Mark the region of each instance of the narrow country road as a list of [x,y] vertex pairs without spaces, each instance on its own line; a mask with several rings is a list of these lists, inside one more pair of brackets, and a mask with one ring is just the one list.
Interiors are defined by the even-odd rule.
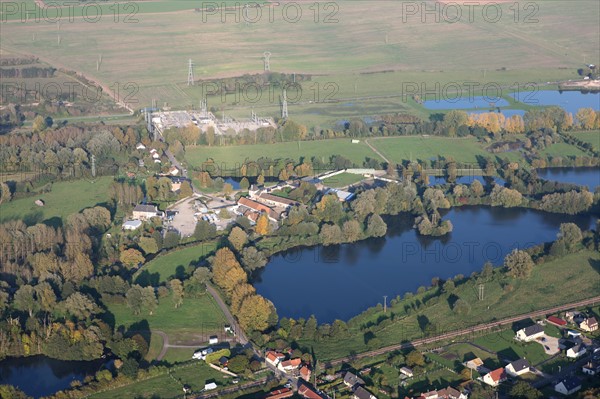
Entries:
[[372,145],[370,144],[368,139],[366,139],[365,142],[370,148],[370,149],[383,159],[383,160],[389,164],[391,164],[391,162],[378,150]]
[[389,346],[376,350],[360,353],[354,356],[335,359],[328,362],[324,362],[326,368],[337,364],[367,357],[371,357],[402,349],[408,349],[436,342],[450,339],[487,330],[516,322],[528,318],[535,318],[562,311],[584,306],[593,305],[600,302],[600,296],[596,296],[588,299],[568,304],[515,316],[514,316],[497,321],[478,325],[464,329],[441,334],[437,336],[433,337],[419,339],[409,342]]
[[247,345],[249,341],[248,340],[243,331],[229,310],[227,306],[221,298],[218,292],[209,284],[207,284],[207,290],[213,297],[217,304],[223,312],[227,319],[230,325],[233,329],[238,342],[243,346]]

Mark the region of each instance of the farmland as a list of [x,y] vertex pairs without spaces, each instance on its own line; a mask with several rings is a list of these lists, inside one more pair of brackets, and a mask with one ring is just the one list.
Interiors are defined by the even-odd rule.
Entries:
[[[14,219],[18,219],[33,223],[44,221],[50,221],[55,218],[59,218],[63,220],[70,214],[76,213],[85,208],[91,207],[97,204],[103,204],[109,200],[108,189],[113,180],[112,176],[104,176],[92,181],[82,179],[74,181],[65,181],[51,184],[51,191],[31,197],[16,199],[8,203],[0,205],[0,222]],[[39,198],[46,203],[43,207],[35,206],[34,201]]]
[[[25,54],[35,54],[55,66],[65,65],[115,90],[120,87],[120,98],[127,96],[131,107],[138,108],[150,104],[152,99],[177,107],[195,105],[204,94],[200,86],[186,87],[187,59],[194,59],[196,80],[263,72],[263,51],[271,51],[271,71],[315,74],[312,84],[303,84],[303,103],[291,107],[290,114],[307,123],[332,125],[351,116],[365,116],[405,110],[426,116],[429,112],[402,97],[406,83],[426,84],[428,89],[439,91],[434,85],[477,80],[481,85],[491,82],[506,86],[519,82],[545,82],[577,78],[576,69],[586,57],[588,62],[600,59],[600,49],[580,45],[596,40],[598,35],[598,15],[587,10],[595,8],[594,1],[582,0],[578,4],[546,1],[542,2],[536,15],[537,23],[524,23],[522,14],[516,20],[509,3],[502,3],[504,17],[497,23],[490,23],[477,14],[473,21],[423,23],[419,14],[409,18],[402,18],[402,3],[356,1],[339,3],[334,16],[320,4],[320,14],[304,6],[301,19],[292,24],[275,5],[270,11],[273,15],[272,22],[267,18],[268,10],[263,6],[262,16],[256,23],[246,24],[232,16],[223,22],[220,14],[206,15],[192,11],[198,5],[188,0],[141,2],[136,10],[128,10],[121,2],[117,16],[113,6],[101,5],[102,17],[92,23],[76,14],[74,20],[61,23],[60,28],[46,20],[24,22],[11,15],[3,26],[3,48]],[[259,114],[278,115],[278,95],[270,98],[265,95],[256,104],[232,99],[209,99],[209,105],[233,114],[249,115],[249,107],[256,107]],[[126,83],[132,83],[137,90],[129,91],[122,89]],[[325,90],[325,83],[334,83],[338,88],[330,91]],[[563,36],[564,26],[569,26],[571,36]],[[98,69],[96,63],[101,55],[102,61]],[[341,103],[323,102],[327,98]],[[325,22],[328,15],[334,23]],[[395,98],[382,101],[387,95]],[[287,32],[279,36],[273,32]]]

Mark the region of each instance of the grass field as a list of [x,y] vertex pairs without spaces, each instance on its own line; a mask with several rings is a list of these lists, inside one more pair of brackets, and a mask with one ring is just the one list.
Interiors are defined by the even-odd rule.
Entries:
[[[344,1],[326,9],[320,2],[318,15],[310,4],[300,4],[302,14],[298,21],[292,21],[281,5],[263,7],[256,23],[244,24],[241,9],[238,16],[228,15],[225,21],[219,11],[210,15],[194,12],[201,4],[186,0],[135,3],[135,8],[118,2],[118,14],[113,4],[99,6],[103,15],[96,22],[77,17],[72,21],[61,23],[59,32],[56,23],[32,18],[27,22],[17,20],[21,15],[4,15],[2,48],[21,53],[35,54],[58,67],[67,66],[101,82],[108,87],[133,83],[140,89],[128,101],[135,109],[149,105],[153,99],[177,108],[196,104],[203,96],[199,87],[186,88],[187,59],[194,59],[196,80],[263,72],[263,51],[271,51],[271,71],[320,74],[315,79],[319,87],[306,87],[305,103],[290,108],[290,114],[317,123],[330,123],[347,116],[373,115],[414,106],[400,100],[382,101],[382,96],[401,95],[406,83],[427,83],[430,89],[434,83],[476,81],[482,84],[489,82],[510,85],[516,82],[544,83],[561,79],[577,79],[576,69],[585,62],[598,64],[600,59],[598,40],[599,16],[590,10],[596,7],[594,0],[577,0],[577,7],[572,2],[542,1],[536,13],[536,23],[525,23],[526,9],[516,16],[510,2],[502,2],[502,19],[493,23],[483,17],[480,6],[473,21],[468,21],[466,9],[460,22],[451,23],[428,16],[424,21],[419,14],[403,19],[403,2],[373,1]],[[278,115],[278,96],[266,96],[256,105],[258,114]],[[213,100],[208,105],[229,110],[238,107],[236,99]],[[330,92],[323,90],[325,82],[334,82],[339,88]],[[347,105],[323,103],[328,96]],[[102,62],[98,70],[95,64],[101,54]],[[250,113],[248,103],[241,105]],[[569,35],[564,35],[565,27],[569,27]],[[83,8],[76,7],[76,16]]]
[[[486,300],[477,301],[477,284],[471,281],[457,287],[453,294],[467,301],[472,308],[468,316],[460,316],[452,312],[445,297],[440,298],[439,302],[422,309],[417,313],[406,314],[404,307],[408,302],[404,300],[392,307],[388,307],[388,312],[394,312],[399,319],[376,334],[382,345],[390,345],[424,336],[420,326],[426,321],[437,326],[436,333],[456,330],[497,319],[570,302],[600,294],[600,288],[597,283],[600,271],[600,254],[592,251],[583,251],[544,264],[535,268],[530,278],[526,281],[501,278],[497,277],[485,284]],[[361,352],[367,350],[363,332],[353,330],[351,336],[343,340],[325,340],[320,342],[302,341],[301,346],[312,347],[319,358],[324,360],[344,356],[352,351]],[[381,311],[366,315],[360,315],[353,321],[359,325],[374,322],[383,315]],[[512,291],[505,291],[502,284],[509,284],[513,287]],[[421,298],[420,294],[409,301]]]
[[336,188],[346,187],[347,186],[359,182],[364,179],[364,176],[357,174],[348,173],[344,172],[323,180],[323,182],[326,186]]
[[[387,158],[394,162],[399,163],[405,160],[434,160],[438,158],[452,158],[457,161],[476,164],[477,162],[477,157],[493,157],[494,155],[484,149],[483,145],[479,143],[473,138],[455,138],[411,136],[397,137],[371,139],[370,143],[383,154]],[[502,157],[507,156],[518,157],[519,154],[507,153],[499,155]]]
[[206,161],[211,158],[224,169],[230,169],[238,167],[246,160],[256,160],[261,157],[268,157],[272,159],[283,158],[290,158],[294,160],[304,157],[309,160],[314,156],[319,158],[324,162],[328,162],[331,155],[341,155],[360,166],[368,158],[380,159],[364,142],[352,144],[350,139],[328,139],[330,140],[308,141],[277,143],[266,145],[248,145],[217,147],[210,147],[200,146],[187,149],[185,157],[189,165],[200,166]]
[[[125,304],[108,304],[108,317],[114,317],[114,325],[118,327],[122,325],[127,329],[140,330],[146,330],[150,329],[163,331],[168,335],[170,344],[184,343],[192,341],[197,342],[206,335],[223,331],[223,324],[226,324],[225,317],[210,295],[206,294],[199,298],[185,298],[183,304],[179,308],[175,309],[170,297],[160,298],[159,305],[152,316],[145,313],[135,316]],[[151,341],[150,347],[154,346]]]
[[562,157],[589,156],[589,154],[572,145],[565,143],[556,143],[544,149],[541,153],[543,156]]
[[174,369],[168,374],[161,375],[145,380],[133,383],[123,387],[106,391],[99,393],[90,395],[89,398],[100,399],[127,398],[146,398],[157,397],[166,399],[173,398],[180,398],[182,395],[182,388],[184,384],[188,384],[195,393],[202,390],[207,380],[214,380],[221,388],[226,382],[222,374],[211,368],[203,362],[194,362]]
[[573,135],[579,139],[592,144],[596,149],[600,149],[600,130],[595,130],[597,131],[581,132],[576,132],[571,134]]
[[[64,220],[68,215],[76,213],[86,208],[95,206],[97,204],[102,204],[109,200],[108,188],[114,179],[110,176],[105,176],[97,179],[94,183],[84,180],[69,181],[53,183],[52,188],[50,192],[30,197],[19,199],[0,205],[0,222],[15,219],[23,220],[29,224],[44,221],[48,221],[54,218],[59,218]],[[41,199],[46,203],[42,208],[34,204],[35,199]]]
[[165,255],[159,256],[146,264],[138,271],[134,277],[134,281],[140,274],[144,273],[143,278],[152,281],[153,285],[157,285],[168,280],[172,277],[175,277],[184,272],[190,264],[194,264],[211,253],[216,249],[216,242],[206,242],[201,244],[176,250]]
[[533,366],[551,357],[546,355],[541,344],[535,342],[527,343],[520,343],[514,340],[515,331],[509,329],[499,332],[486,335],[475,339],[474,343],[494,352],[497,352],[500,359],[513,361],[522,358],[526,358]]

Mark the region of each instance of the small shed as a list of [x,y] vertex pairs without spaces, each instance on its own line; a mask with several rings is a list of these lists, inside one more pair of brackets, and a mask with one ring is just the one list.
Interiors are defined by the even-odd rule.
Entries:
[[42,199],[38,199],[34,201],[35,205],[42,207],[46,204],[45,203]]

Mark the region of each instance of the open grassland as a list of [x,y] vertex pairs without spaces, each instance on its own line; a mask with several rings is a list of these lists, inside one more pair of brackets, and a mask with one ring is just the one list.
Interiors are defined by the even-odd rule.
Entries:
[[323,183],[329,187],[336,188],[346,187],[347,186],[358,182],[364,179],[364,176],[357,174],[345,173],[341,173],[324,180],[323,179]]
[[165,255],[159,256],[146,264],[138,271],[134,277],[134,281],[148,281],[155,285],[159,284],[173,278],[181,278],[189,266],[195,264],[199,261],[215,251],[216,247],[216,242],[208,242],[176,250]]
[[589,156],[589,154],[572,145],[565,143],[556,143],[544,149],[541,153],[543,156],[562,157]]
[[162,374],[149,379],[132,383],[123,387],[102,392],[90,395],[89,398],[100,399],[127,398],[146,398],[157,397],[166,399],[173,398],[181,398],[182,388],[184,384],[189,385],[194,392],[202,390],[207,381],[215,381],[218,386],[223,386],[226,381],[222,374],[211,368],[204,362],[194,362],[171,369],[169,373]]
[[[45,20],[24,22],[16,20],[4,22],[2,47],[40,56],[58,66],[65,65],[109,86],[134,82],[140,90],[130,97],[133,108],[148,105],[152,99],[179,107],[196,104],[201,97],[200,88],[186,88],[187,60],[191,57],[195,63],[195,77],[204,79],[263,72],[263,51],[271,51],[271,70],[325,75],[314,79],[319,82],[334,81],[339,87],[337,99],[361,98],[365,101],[372,97],[401,94],[407,82],[432,84],[464,81],[493,82],[510,85],[515,82],[543,82],[561,79],[577,79],[576,70],[584,61],[599,64],[600,51],[597,44],[600,24],[594,0],[579,0],[572,2],[542,1],[534,16],[524,9],[516,17],[510,2],[502,3],[502,17],[495,24],[483,18],[478,6],[473,22],[469,22],[464,9],[462,21],[452,23],[428,17],[423,23],[420,13],[403,19],[403,2],[375,1],[345,1],[336,3],[337,9],[323,7],[326,3],[319,3],[319,15],[307,4],[301,3],[302,14],[297,22],[290,22],[292,10],[285,14],[282,6],[263,7],[256,23],[244,24],[241,9],[237,19],[232,14],[223,22],[220,12],[204,16],[191,10],[201,4],[186,0],[135,2],[136,9],[126,8],[128,3],[119,3],[117,19],[114,4],[100,6],[102,17],[95,23],[76,16],[71,23],[64,17],[59,30],[56,24]],[[299,108],[297,113],[307,114],[316,108],[322,124],[333,110],[328,104],[311,104],[308,111]],[[277,96],[270,101],[269,113],[277,110]],[[101,54],[102,62],[98,71],[95,64]],[[368,72],[393,71],[397,72],[373,74]],[[536,20],[526,24],[527,16]],[[360,105],[372,114],[367,105]],[[256,9],[249,13],[254,18]],[[19,18],[9,14],[8,19]],[[231,107],[229,99],[224,106]]]
[[151,316],[146,311],[139,315],[133,315],[132,311],[124,304],[112,304],[108,305],[107,319],[113,319],[116,327],[123,325],[127,330],[141,331],[158,330],[165,332],[169,337],[169,344],[192,342],[204,342],[206,334],[213,334],[223,331],[223,324],[226,324],[225,317],[210,295],[206,294],[198,298],[185,297],[183,304],[176,310],[170,296],[159,299],[159,305]]
[[[483,144],[477,142],[476,138],[450,138],[430,136],[429,137],[417,136],[405,136],[403,137],[398,137],[378,138],[370,139],[370,143],[382,153],[387,158],[394,162],[399,163],[405,160],[433,160],[439,158],[452,158],[456,161],[468,163],[477,163],[478,157],[493,157],[493,154],[485,150]],[[501,154],[502,157],[511,153]]]
[[581,140],[592,144],[596,149],[600,149],[600,130],[596,130],[594,131],[577,132],[571,134]]
[[303,157],[309,160],[314,156],[325,162],[333,155],[340,155],[361,166],[367,157],[382,160],[363,142],[352,144],[349,138],[335,139],[312,141],[289,142],[269,144],[214,147],[199,146],[187,149],[185,157],[189,165],[199,167],[204,162],[211,158],[224,169],[231,169],[239,166],[246,160],[256,160],[261,157],[268,157],[272,159],[283,158],[289,158],[296,160]]
[[[108,189],[113,180],[112,176],[104,176],[98,178],[93,182],[84,179],[80,180],[59,182],[52,184],[52,191],[31,197],[17,199],[0,205],[0,222],[15,219],[23,220],[27,223],[35,223],[43,221],[48,221],[52,222],[55,218],[65,219],[68,215],[79,212],[83,209],[107,202],[109,199]],[[41,199],[46,203],[42,208],[34,204],[35,199]]]
[[545,354],[544,350],[541,344],[536,342],[525,343],[521,343],[515,340],[515,331],[508,329],[503,331],[486,335],[481,337],[476,338],[473,342],[480,346],[498,354],[499,358],[512,361],[516,360],[520,358],[525,358],[534,366],[551,357]]
[[[468,315],[458,315],[450,309],[448,295],[442,295],[437,303],[422,308],[417,312],[406,313],[405,306],[418,299],[422,300],[423,295],[416,295],[410,299],[402,301],[388,309],[388,314],[393,311],[398,319],[376,334],[382,345],[392,345],[422,337],[424,326],[433,323],[437,334],[447,331],[459,330],[470,326],[579,300],[600,294],[598,282],[600,271],[600,254],[592,251],[581,251],[536,267],[528,280],[508,279],[496,273],[493,278],[485,283],[485,301],[477,300],[477,282],[469,281],[457,287],[453,294],[469,303],[472,309]],[[312,347],[319,358],[324,360],[345,356],[349,353],[366,351],[368,339],[361,330],[351,330],[350,336],[342,340],[302,341],[301,346]],[[380,311],[357,316],[356,323],[363,324],[374,322],[384,314]],[[513,290],[503,288],[507,284],[511,284]]]

